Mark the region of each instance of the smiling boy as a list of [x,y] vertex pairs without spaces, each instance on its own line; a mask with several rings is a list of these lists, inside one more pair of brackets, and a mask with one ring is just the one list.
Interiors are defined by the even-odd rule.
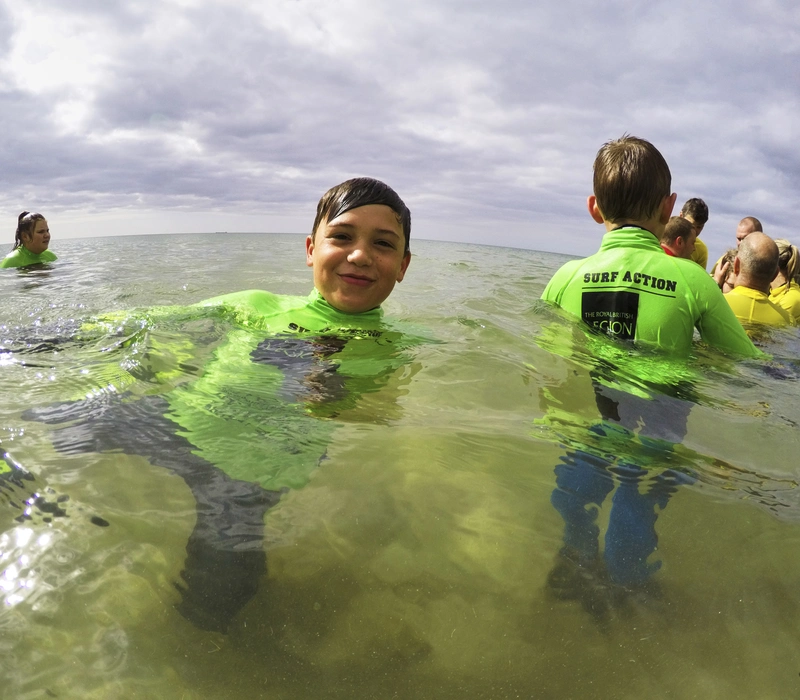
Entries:
[[[280,295],[257,289],[218,296],[187,308],[149,309],[143,319],[131,316],[135,328],[147,326],[149,333],[137,336],[145,347],[132,349],[139,363],[124,381],[117,372],[117,385],[133,387],[146,376],[147,395],[135,398],[133,389],[102,406],[102,419],[93,414],[94,406],[79,402],[31,412],[30,418],[60,425],[53,436],[56,447],[66,452],[111,451],[141,456],[181,477],[195,497],[197,514],[178,588],[182,597],[176,609],[198,627],[224,632],[256,590],[267,568],[263,540],[265,516],[286,490],[303,487],[326,453],[331,434],[343,422],[386,419],[402,386],[409,381],[409,349],[420,340],[383,321],[382,304],[405,274],[410,261],[410,211],[392,188],[372,178],[355,178],[333,187],[319,201],[315,220],[306,244],[307,263],[313,270],[315,288],[308,297]],[[380,416],[359,406],[362,395],[383,391]],[[123,323],[115,317],[108,326],[112,333]]]
[[367,178],[358,178],[341,184],[328,191],[320,201],[312,231],[306,242],[307,264],[313,268],[315,288],[326,302],[343,313],[358,314],[377,308],[390,294],[396,282],[402,281],[410,261],[409,239],[410,235],[410,211],[391,188],[378,181]]
[[381,305],[391,293],[396,283],[402,281],[410,262],[410,211],[394,190],[383,182],[370,178],[354,178],[329,189],[319,201],[312,231],[306,241],[307,265],[313,269],[314,289],[308,299],[281,296],[260,290],[251,290],[224,295],[200,302],[202,306],[223,305],[234,310],[236,315],[268,330],[287,330],[276,326],[269,320],[276,314],[282,317],[291,310],[296,319],[292,324],[307,330],[320,331],[333,325],[341,327],[356,327],[382,318]]
[[[224,295],[199,303],[203,307],[217,307],[218,313],[236,324],[199,379],[166,395],[170,417],[191,444],[193,454],[206,463],[232,481],[222,489],[208,488],[209,477],[197,478],[198,467],[166,465],[183,476],[198,502],[198,522],[187,549],[179,611],[201,628],[223,630],[254,593],[265,563],[262,536],[265,513],[286,489],[301,488],[318,465],[334,426],[331,420],[354,408],[363,394],[380,391],[408,360],[406,351],[411,340],[384,323],[381,305],[404,276],[410,261],[410,211],[394,190],[381,181],[358,177],[334,186],[320,199],[311,232],[306,241],[307,264],[313,269],[314,289],[306,298],[253,290]],[[230,443],[249,444],[247,454],[230,455]],[[245,497],[229,498],[232,485]],[[217,502],[221,507],[210,509],[200,506]],[[156,464],[164,457],[147,455]],[[233,530],[250,534],[226,535]]]

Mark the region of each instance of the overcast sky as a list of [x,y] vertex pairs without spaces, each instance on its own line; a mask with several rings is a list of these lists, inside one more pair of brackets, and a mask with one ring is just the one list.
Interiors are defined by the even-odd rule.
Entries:
[[712,217],[703,235],[713,255],[734,244],[735,225],[744,214],[760,217],[767,233],[799,243],[800,141],[800,7],[796,0],[697,1],[565,0],[401,0],[0,0],[0,116],[2,242],[11,243],[19,211],[38,210],[49,219],[56,253],[58,238],[119,234],[222,231],[307,232],[318,199],[327,188],[351,176],[370,175],[392,184],[412,210],[412,237],[465,241],[583,254],[595,251],[603,231],[585,213],[593,159],[601,144],[626,132],[652,140],[669,161],[679,202],[698,195],[708,202]]

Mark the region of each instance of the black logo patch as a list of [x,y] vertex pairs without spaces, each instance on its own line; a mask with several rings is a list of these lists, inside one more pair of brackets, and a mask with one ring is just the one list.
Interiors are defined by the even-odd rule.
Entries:
[[585,291],[582,295],[581,319],[593,329],[620,339],[629,340],[635,339],[638,310],[639,297],[638,293],[629,291]]

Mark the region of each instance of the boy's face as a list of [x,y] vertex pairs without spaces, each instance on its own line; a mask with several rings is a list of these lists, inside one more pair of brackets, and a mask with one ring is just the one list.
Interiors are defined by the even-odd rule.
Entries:
[[401,225],[395,212],[386,205],[370,204],[350,210],[329,221],[320,224],[312,237],[307,238],[307,265],[313,268],[315,287],[326,301],[335,308],[346,313],[361,313],[377,307],[389,296],[396,282],[401,282],[410,261],[410,252],[404,254],[405,241]]

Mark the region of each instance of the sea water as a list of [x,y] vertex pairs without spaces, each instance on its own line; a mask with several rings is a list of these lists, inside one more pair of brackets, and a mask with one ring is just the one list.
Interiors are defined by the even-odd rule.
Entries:
[[[797,330],[778,331],[760,341],[769,358],[741,363],[701,346],[684,362],[693,376],[685,437],[642,465],[654,476],[668,468],[686,476],[664,509],[655,508],[660,568],[642,590],[615,590],[598,582],[600,602],[555,594],[548,582],[563,546],[564,521],[551,502],[558,466],[581,439],[581,430],[599,423],[586,347],[570,323],[536,300],[564,256],[483,246],[416,241],[410,271],[385,305],[387,316],[416,329],[421,339],[387,381],[338,415],[323,417],[329,432],[323,458],[305,486],[285,492],[266,514],[263,543],[267,566],[254,595],[223,632],[202,630],[178,613],[181,576],[198,508],[186,481],[135,450],[103,450],[96,437],[103,415],[80,417],[82,407],[115,406],[126,391],[143,398],[162,389],[135,368],[156,366],[177,327],[150,327],[149,334],[86,331],[98,317],[125,318],[132,309],[188,305],[211,296],[251,288],[304,296],[312,288],[301,236],[219,234],[52,240],[60,261],[43,270],[4,270],[0,276],[0,437],[2,448],[31,478],[0,487],[0,697],[7,698],[702,698],[788,698],[800,694],[800,503],[797,486],[800,410]],[[31,417],[63,404],[77,406],[71,416],[86,432],[81,450],[59,450],[55,426]],[[177,385],[202,378],[208,354],[171,364],[167,381]],[[608,461],[637,460],[645,449],[633,439],[607,443]],[[597,510],[601,547],[611,503],[610,497]],[[553,416],[572,424],[569,438],[553,428]],[[232,461],[252,447],[244,441],[229,446]],[[575,356],[552,349],[561,340],[575,343]]]

